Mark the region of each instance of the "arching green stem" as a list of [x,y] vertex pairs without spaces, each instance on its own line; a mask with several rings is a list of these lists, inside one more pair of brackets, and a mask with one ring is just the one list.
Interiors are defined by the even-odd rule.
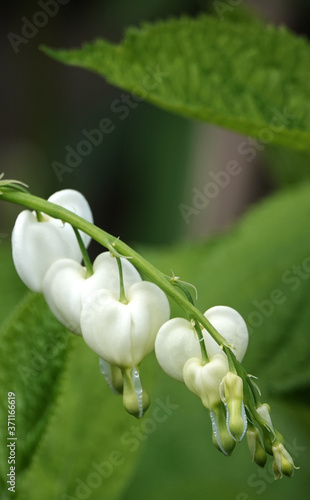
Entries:
[[93,267],[87,250],[85,246],[82,238],[79,232],[79,230],[74,227],[73,227],[82,255],[84,263],[86,268],[87,274],[88,277],[92,275],[93,275]]
[[116,258],[119,271],[120,285],[120,295],[119,299],[121,303],[127,304],[127,300],[125,294],[124,286],[123,273],[121,258],[117,257]]
[[30,209],[39,211],[68,223],[87,234],[112,252],[116,250],[120,254],[131,258],[132,264],[149,279],[162,289],[165,293],[181,306],[184,311],[202,325],[210,334],[218,344],[229,347],[226,341],[198,309],[192,304],[187,299],[180,290],[171,284],[164,274],[126,244],[103,230],[88,222],[74,213],[60,206],[38,197],[30,194],[12,189],[6,186],[1,186],[0,200],[6,201],[24,206]]
[[42,222],[44,221],[44,217],[42,213],[40,211],[36,210],[36,214],[37,220],[38,222]]

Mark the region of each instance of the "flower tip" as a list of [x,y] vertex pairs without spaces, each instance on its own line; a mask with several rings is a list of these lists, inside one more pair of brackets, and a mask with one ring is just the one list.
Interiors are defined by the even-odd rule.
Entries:
[[148,394],[144,391],[140,402],[134,393],[129,391],[124,390],[123,395],[123,404],[126,411],[138,419],[142,418],[149,407],[150,401]]
[[142,386],[138,370],[135,367],[131,368],[132,367],[122,370],[124,383],[123,390],[123,405],[127,412],[139,419],[143,417],[144,414],[147,410],[149,408],[150,402],[149,396]]
[[221,404],[210,410],[210,415],[212,427],[212,439],[214,444],[218,450],[222,452],[226,456],[230,456],[236,445],[236,441],[229,432],[225,420],[225,411],[224,406]]
[[221,439],[217,438],[212,432],[212,440],[215,447],[222,453],[226,456],[231,456],[232,453],[235,447],[235,442],[228,433],[225,437],[222,432],[221,437]]
[[292,458],[282,443],[278,442],[272,446],[272,450],[274,458],[273,465],[273,471],[275,479],[276,480],[283,477],[284,475],[291,478],[294,474],[294,470],[299,468],[295,466]]
[[246,435],[249,449],[252,459],[252,461],[256,463],[259,467],[263,468],[266,464],[267,460],[267,454],[260,434],[257,428],[251,425],[247,428]]
[[244,419],[242,415],[235,415],[232,417],[228,418],[227,424],[229,432],[232,437],[236,442],[240,442],[243,438],[245,434],[246,430],[247,422],[245,417]]

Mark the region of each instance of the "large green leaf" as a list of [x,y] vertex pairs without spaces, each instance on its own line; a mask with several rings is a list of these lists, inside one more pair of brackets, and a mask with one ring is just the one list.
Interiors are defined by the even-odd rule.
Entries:
[[[309,227],[310,206],[310,185],[306,185],[286,191],[259,205],[229,234],[220,237],[209,243],[190,244],[160,252],[143,252],[167,274],[171,274],[171,266],[176,275],[192,283],[197,287],[199,295],[198,305],[203,311],[216,304],[226,304],[239,310],[247,321],[250,332],[250,341],[245,363],[249,371],[262,377],[261,384],[268,383],[268,388],[279,393],[310,386],[310,368],[309,364],[310,346],[309,335],[310,313],[310,237]],[[181,313],[175,309],[175,315]]]
[[[8,458],[7,437],[16,437],[15,459],[16,487],[19,488],[21,475],[29,465],[38,446],[44,432],[59,389],[59,381],[64,369],[69,343],[68,333],[53,316],[49,311],[42,296],[30,293],[25,299],[8,321],[4,325],[1,333],[0,354],[1,363],[0,376],[0,409],[1,417],[0,421],[2,441],[0,458],[1,478],[5,478],[9,471]],[[8,436],[8,393],[15,393],[15,429],[11,430],[12,434]]]
[[[124,410],[121,396],[114,396],[99,371],[98,357],[87,347],[82,338],[76,338],[59,400],[58,408],[33,464],[22,486],[21,500],[44,500],[76,500],[82,498],[91,498],[95,500],[105,498],[112,500],[118,497],[127,482],[138,459],[141,448],[141,441],[133,448],[130,444],[145,419],[138,421]],[[150,392],[151,378],[155,379],[153,372],[153,365],[150,358],[147,363],[147,375],[143,364],[141,370],[144,385]],[[153,414],[151,409],[147,415]]]
[[[310,47],[305,39],[294,36],[287,29],[264,25],[254,21],[245,23],[209,17],[203,15],[195,19],[183,18],[170,20],[152,25],[146,24],[139,29],[129,29],[122,44],[116,45],[100,39],[75,50],[55,50],[44,48],[46,53],[64,63],[88,69],[102,75],[111,83],[127,90],[159,106],[187,117],[207,121],[246,134],[256,136],[265,143],[274,142],[296,149],[310,150]],[[119,118],[134,104],[122,96],[112,103],[111,109]]]

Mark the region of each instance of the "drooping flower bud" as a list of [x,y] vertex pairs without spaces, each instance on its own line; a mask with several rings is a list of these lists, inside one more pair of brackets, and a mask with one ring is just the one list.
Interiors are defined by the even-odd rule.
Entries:
[[246,433],[249,450],[253,461],[258,465],[263,468],[265,466],[267,459],[267,454],[265,450],[261,436],[257,428],[252,425],[249,425]]
[[134,284],[129,288],[126,294],[127,303],[122,303],[116,294],[106,289],[97,290],[88,296],[82,306],[81,319],[80,317],[82,334],[86,343],[96,354],[110,363],[125,368],[138,366],[145,356],[151,352],[154,347],[156,335],[161,325],[169,318],[170,310],[168,300],[162,290],[153,283],[143,281]]
[[[246,351],[248,343],[248,330],[245,322],[240,314],[233,308],[226,306],[214,306],[206,311],[204,315],[216,329],[226,340],[232,347],[232,349],[238,361],[242,361]],[[203,332],[206,347],[209,357],[222,351],[217,343],[205,329]]]
[[[273,426],[272,421],[270,415],[270,407],[267,403],[262,403],[255,409],[262,420],[258,422],[261,427],[263,431],[263,435],[262,435],[264,447],[266,451],[269,455],[273,455],[272,448],[272,440],[276,437],[276,432]],[[270,439],[270,432],[272,437]],[[269,432],[266,432],[266,428],[267,430]]]
[[[18,274],[24,283],[32,290],[39,293],[42,291],[42,285],[44,277],[50,266],[57,260],[61,258],[70,258],[78,262],[83,258],[74,232],[70,224],[64,223],[60,220],[42,214],[42,221],[38,221],[35,213],[28,210],[24,210],[18,215],[13,229],[12,238],[12,251],[14,264]],[[67,189],[54,194],[47,200],[66,208],[90,222],[93,221],[91,210],[86,200],[82,194],[75,190]],[[90,238],[87,234],[81,233],[85,246],[89,244]]]
[[256,407],[257,414],[258,413],[262,419],[264,419],[270,428],[273,429],[273,426],[272,421],[270,415],[270,406],[266,403],[264,403]]
[[198,338],[192,323],[183,318],[173,318],[162,325],[157,334],[155,344],[155,351],[158,363],[165,372],[170,376],[175,379],[183,382],[183,369],[185,364],[189,358],[197,358],[201,357],[201,351]]
[[200,358],[191,358],[185,363],[183,371],[184,382],[190,390],[200,398],[203,404],[209,411],[212,425],[213,441],[217,448],[225,455],[230,455],[235,446],[235,441],[228,429],[226,419],[226,413],[225,408],[221,400],[220,389],[221,382],[227,373],[229,369],[227,358],[224,353],[219,353],[212,356],[209,362],[205,364]]
[[214,406],[210,411],[210,415],[212,427],[212,439],[214,444],[218,450],[222,452],[225,456],[229,456],[234,449],[236,442],[228,430],[226,419],[226,414],[224,405],[220,403],[220,404]]
[[293,460],[291,456],[285,448],[283,444],[277,441],[272,447],[273,456],[274,456],[273,466],[273,470],[275,479],[282,478],[283,474],[289,477],[292,477],[294,473],[294,469],[299,468],[295,466]]
[[239,376],[232,372],[228,372],[223,379],[221,383],[220,390],[222,400],[226,407],[227,413],[227,427],[232,437],[237,441],[241,441],[246,431],[247,425],[247,420],[243,400],[243,381]]
[[[95,291],[104,288],[109,290],[119,297],[120,293],[120,283],[119,272],[116,260],[109,252],[102,252],[95,260],[93,266],[93,275],[87,276],[86,269],[77,262],[70,259],[59,259],[52,265],[46,274],[43,283],[43,293],[47,303],[53,313],[61,323],[65,325],[69,330],[77,334],[81,334],[80,319],[82,305],[90,294]],[[134,266],[125,258],[121,258],[123,274],[123,280],[125,292],[135,283],[142,281],[138,272]]]

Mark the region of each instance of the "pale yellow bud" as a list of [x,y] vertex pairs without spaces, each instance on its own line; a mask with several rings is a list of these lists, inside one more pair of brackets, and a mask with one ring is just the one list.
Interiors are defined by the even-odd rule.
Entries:
[[246,433],[249,450],[253,461],[261,467],[265,466],[267,459],[267,455],[263,444],[261,438],[260,434],[257,428],[251,425],[248,429]]
[[276,441],[276,444],[272,446],[272,450],[274,458],[273,466],[273,470],[275,479],[282,478],[283,474],[289,477],[292,477],[294,473],[294,469],[297,469],[294,464],[293,459],[285,448],[282,443]]
[[226,406],[227,410],[227,421],[228,429],[231,435],[236,441],[240,441],[244,436],[247,426],[247,421],[243,401],[243,381],[236,373],[228,372],[221,382],[221,392],[222,400]]

